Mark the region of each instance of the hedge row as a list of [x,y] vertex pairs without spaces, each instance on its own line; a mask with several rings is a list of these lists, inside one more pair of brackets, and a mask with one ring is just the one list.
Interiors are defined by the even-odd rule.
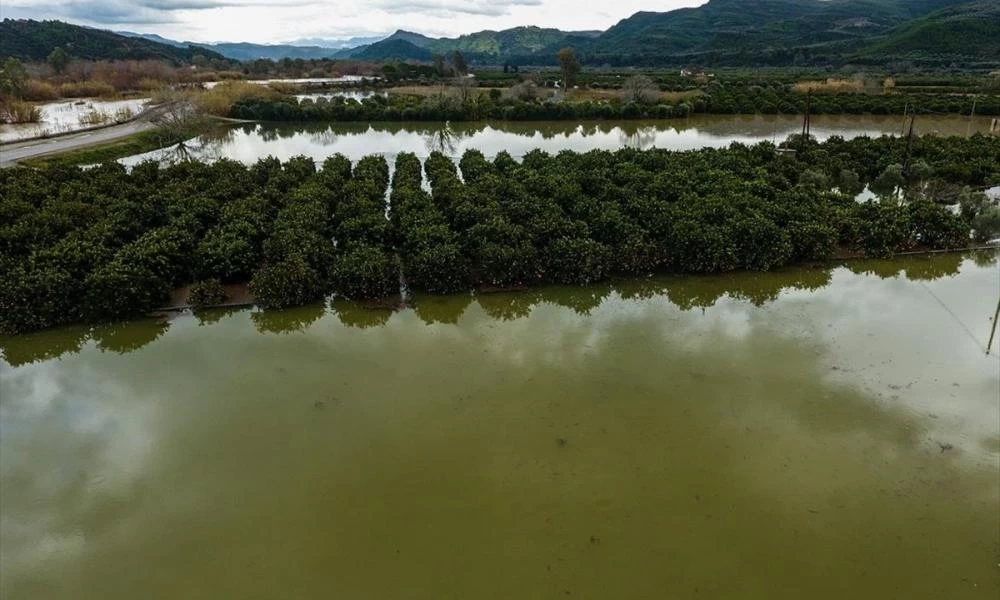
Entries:
[[[341,155],[329,157],[318,170],[311,158],[264,159],[249,167],[226,159],[212,164],[191,162],[168,167],[146,162],[129,171],[115,162],[94,168],[10,169],[0,172],[0,333],[18,333],[71,322],[111,320],[142,314],[165,304],[169,291],[190,282],[246,283],[264,308],[300,305],[333,293],[352,298],[380,298],[398,293],[401,284],[431,292],[528,285],[544,282],[579,283],[657,272],[717,272],[738,269],[768,270],[792,263],[825,260],[839,250],[882,256],[916,247],[944,248],[968,246],[971,227],[987,228],[996,208],[973,194],[957,214],[927,199],[944,188],[1000,182],[1000,138],[976,136],[969,138],[917,137],[907,161],[905,140],[892,138],[791,142],[796,152],[781,152],[772,144],[679,152],[656,150],[529,153],[520,164],[504,152],[490,161],[477,151],[466,152],[458,166],[444,154],[432,154],[422,167],[414,155],[398,156],[388,204],[389,164],[380,156],[366,157],[353,166]],[[857,203],[852,196],[867,183],[884,197],[882,202]]]

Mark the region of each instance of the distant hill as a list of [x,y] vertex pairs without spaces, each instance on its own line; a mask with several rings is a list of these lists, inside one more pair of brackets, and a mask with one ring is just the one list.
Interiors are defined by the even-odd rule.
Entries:
[[[417,33],[401,30],[378,42],[343,52],[338,56],[372,60],[399,59],[427,60],[434,54],[448,55],[458,49],[469,61],[494,64],[516,57],[526,60],[550,46],[556,45],[572,36],[588,40],[597,36],[601,32],[572,32],[528,26],[497,31],[487,30],[461,36],[457,38],[433,38]],[[412,47],[423,49],[428,52],[415,52]]]
[[468,57],[482,60],[497,59],[503,57],[531,55],[544,49],[563,42],[569,36],[574,35],[595,37],[601,32],[581,32],[577,34],[556,29],[550,29],[531,26],[526,26],[497,31],[488,30],[461,36],[454,39],[445,38],[433,41],[429,46],[431,50],[443,53],[458,50]]
[[402,40],[422,48],[426,48],[438,40],[418,33],[402,30],[398,30],[380,42],[391,42],[397,40]]
[[310,46],[337,49],[348,49],[371,44],[382,40],[385,36],[361,36],[363,37],[340,38],[325,38],[319,37],[301,38],[291,41],[283,45],[292,46]]
[[[472,64],[555,64],[555,54],[561,47],[572,47],[585,65],[660,66],[694,63],[729,66],[776,66],[844,63],[853,60],[884,63],[885,53],[944,52],[920,46],[951,44],[962,48],[960,55],[953,49],[946,51],[952,56],[964,56],[963,63],[995,56],[999,22],[992,11],[1000,0],[711,0],[702,6],[663,12],[638,12],[603,32],[572,32],[536,27],[519,27],[498,31],[487,30],[452,38],[435,39],[401,29],[382,42],[344,52],[339,56],[375,59],[420,59],[412,45],[440,55],[460,50]],[[406,40],[410,45],[394,43]]]
[[363,60],[385,60],[389,59],[429,61],[433,58],[433,53],[429,50],[404,39],[397,39],[384,40],[363,48],[356,52],[351,54],[351,58]]
[[139,33],[127,31],[115,31],[116,34],[128,37],[141,38],[164,44],[183,48],[189,46],[186,43],[166,38],[156,34]]
[[639,12],[621,21],[589,42],[580,43],[578,50],[589,63],[632,64],[667,64],[687,61],[730,62],[741,64],[787,63],[804,51],[838,55],[915,18],[932,11],[964,2],[969,0],[711,0],[705,5],[662,13]]
[[191,45],[217,52],[228,58],[243,61],[250,61],[259,59],[280,60],[284,58],[319,59],[338,57],[342,50],[317,46],[299,46],[283,44],[260,44],[241,42],[233,43],[218,43],[212,44],[190,43]]
[[89,60],[135,60],[152,59],[163,60],[175,64],[189,64],[196,53],[211,59],[224,59],[223,55],[202,48],[180,47],[143,38],[120,35],[109,31],[74,25],[58,21],[44,21],[4,19],[0,24],[0,57],[12,56],[21,60],[32,61],[44,61],[55,47],[62,47],[71,57]]

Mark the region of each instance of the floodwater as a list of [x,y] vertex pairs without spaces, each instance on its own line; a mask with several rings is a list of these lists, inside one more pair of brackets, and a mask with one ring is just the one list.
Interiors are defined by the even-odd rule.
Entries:
[[42,114],[42,120],[37,123],[11,124],[0,125],[0,143],[47,135],[74,131],[102,123],[84,122],[87,116],[95,113],[104,116],[109,123],[125,119],[141,111],[149,98],[120,100],[76,99],[40,104],[38,106]]
[[620,282],[612,285],[413,299],[413,307],[395,313],[337,303],[271,313],[245,310],[47,332],[0,341],[0,595],[6,600],[293,598],[454,599],[991,599],[1000,591],[1000,360],[983,352],[1000,285],[995,254],[849,263],[849,267]]
[[[344,75],[337,77],[301,78],[284,78],[249,80],[234,80],[249,83],[263,85],[274,83],[293,84],[306,86],[327,85],[349,85],[363,83],[367,81],[376,81],[380,79],[379,77],[372,77],[352,75]],[[201,82],[202,87],[206,89],[211,89],[226,81]]]
[[359,101],[373,97],[385,97],[389,94],[385,91],[356,89],[344,89],[346,90],[308,93],[294,95],[295,100],[311,100],[315,102],[321,99],[329,100],[335,98],[341,98]]
[[[320,162],[331,154],[341,153],[354,160],[370,154],[382,154],[391,157],[400,152],[412,152],[423,158],[435,150],[458,157],[468,149],[478,149],[490,158],[503,150],[518,158],[536,148],[553,154],[563,150],[586,151],[595,149],[612,150],[623,148],[687,150],[708,147],[725,147],[734,142],[751,144],[763,141],[782,142],[787,136],[801,131],[801,116],[768,116],[698,115],[687,119],[649,121],[535,122],[414,123],[357,123],[253,124],[190,140],[185,144],[193,157],[205,160],[228,158],[251,163],[270,154],[284,160],[296,155],[311,156]],[[834,135],[850,138],[865,135],[900,134],[903,116],[813,116],[811,128],[813,135],[822,140]],[[965,135],[989,131],[990,119],[985,117],[927,116],[917,121],[917,134]],[[124,164],[135,164],[147,159],[161,160],[173,157],[173,148],[146,153],[123,159]]]

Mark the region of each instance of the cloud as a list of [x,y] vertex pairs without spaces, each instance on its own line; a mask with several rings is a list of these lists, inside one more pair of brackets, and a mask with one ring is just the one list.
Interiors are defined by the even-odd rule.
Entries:
[[45,19],[67,19],[98,24],[118,25],[123,24],[167,24],[180,22],[178,11],[197,11],[233,7],[291,7],[317,5],[319,0],[72,0],[67,2],[38,4],[32,0],[7,0],[3,17]]
[[488,16],[499,16],[508,14],[513,6],[539,6],[543,4],[542,0],[393,0],[374,0],[371,5],[385,12],[395,14],[454,15],[462,14]]

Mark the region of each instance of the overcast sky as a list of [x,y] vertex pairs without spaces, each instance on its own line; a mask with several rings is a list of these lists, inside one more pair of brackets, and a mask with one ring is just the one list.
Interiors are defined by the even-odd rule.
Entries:
[[159,34],[169,38],[202,42],[243,41],[274,43],[309,37],[336,38],[388,34],[400,28],[435,36],[452,36],[487,29],[502,29],[520,25],[534,25],[564,29],[604,29],[639,10],[660,11],[703,4],[705,0],[419,0],[0,0],[0,15],[4,18],[56,19],[115,30],[124,30]]

